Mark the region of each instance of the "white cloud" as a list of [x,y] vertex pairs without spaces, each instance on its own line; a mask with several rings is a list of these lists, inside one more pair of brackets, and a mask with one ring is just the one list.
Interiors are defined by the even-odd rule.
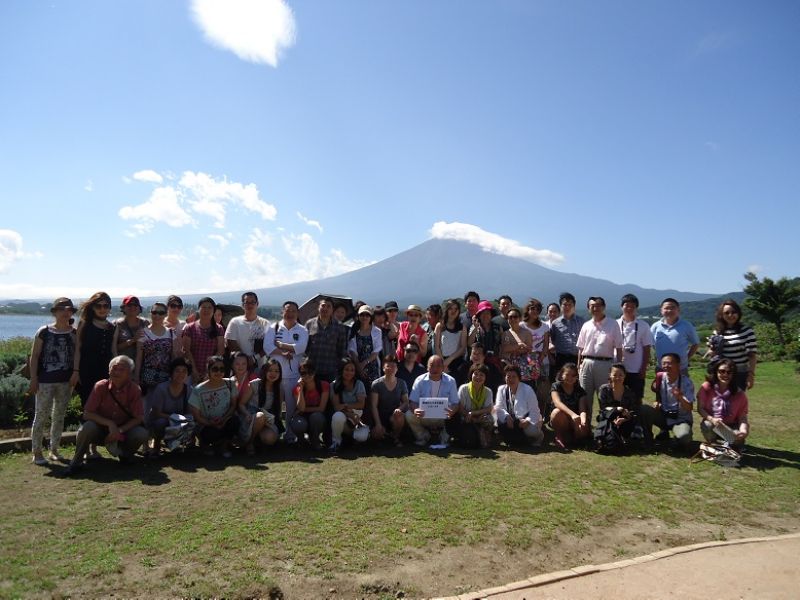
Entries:
[[296,26],[292,11],[283,0],[226,0],[222,2],[215,0],[193,0],[191,9],[194,20],[205,36],[208,42],[223,49],[231,51],[242,60],[259,64],[268,64],[276,68],[282,51],[294,45],[296,34]]
[[181,199],[177,190],[169,186],[155,188],[151,194],[149,199],[144,203],[134,206],[124,206],[118,211],[118,215],[124,220],[138,221],[125,234],[131,237],[147,233],[153,228],[153,223],[161,222],[175,228],[195,223],[194,219],[187,213],[181,205]]
[[209,239],[216,241],[219,243],[221,249],[227,247],[230,242],[230,239],[232,236],[229,232],[227,237],[223,235],[217,234],[212,234],[208,235]]
[[172,264],[177,265],[183,264],[186,260],[186,256],[181,253],[171,253],[167,254],[160,254],[159,257],[161,261]]
[[323,231],[323,227],[319,221],[310,219],[306,217],[298,211],[296,214],[298,218],[310,227],[314,227],[318,229],[321,234]]
[[485,251],[521,259],[531,262],[551,266],[561,264],[565,259],[564,255],[548,250],[541,250],[523,245],[516,241],[484,230],[474,225],[456,222],[450,223],[439,221],[434,224],[430,231],[431,237],[439,239],[450,239],[470,242],[479,246]]
[[125,184],[129,184],[133,182],[133,181],[130,177],[124,176],[122,176],[122,180]]
[[757,275],[762,272],[763,272],[764,268],[764,266],[759,264],[752,264],[747,267],[746,272],[751,272]]
[[8,229],[0,229],[0,274],[4,273],[10,270],[11,266],[17,261],[24,257],[23,246],[23,238],[18,232]]
[[88,179],[87,182],[84,187],[84,190],[88,192],[92,192],[93,190],[93,181],[90,179]]
[[137,181],[144,182],[155,183],[159,184],[163,182],[163,178],[160,174],[153,170],[142,170],[133,174],[132,178]]
[[[372,264],[372,261],[366,261],[350,259],[339,249],[333,249],[324,255],[318,244],[309,233],[293,235],[283,233],[280,238],[280,246],[276,247],[272,235],[258,228],[254,228],[242,250],[240,258],[248,273],[236,279],[239,287],[269,287],[333,276]],[[225,281],[219,280],[219,284],[226,283],[229,287],[234,281],[229,278]]]
[[266,220],[275,220],[277,215],[276,207],[262,200],[257,186],[252,183],[246,185],[236,182],[229,182],[225,179],[217,180],[207,174],[200,172],[185,171],[177,185],[183,188],[189,198],[188,202],[194,212],[205,214],[214,218],[216,227],[221,228],[225,227],[226,203],[237,205],[246,210],[257,214]]
[[204,246],[196,245],[193,250],[193,255],[201,260],[216,261],[218,256],[213,252]]

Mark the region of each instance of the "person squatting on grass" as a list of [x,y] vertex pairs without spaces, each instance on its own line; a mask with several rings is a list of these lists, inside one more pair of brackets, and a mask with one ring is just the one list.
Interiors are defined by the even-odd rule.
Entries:
[[311,449],[318,449],[322,447],[320,437],[327,425],[326,410],[329,401],[330,385],[327,381],[321,380],[316,374],[316,369],[312,360],[306,358],[299,365],[300,380],[296,385],[292,393],[294,398],[296,409],[291,419],[287,416],[289,427],[294,435],[294,440],[303,439],[307,432]]
[[587,397],[585,390],[578,384],[578,370],[575,363],[566,363],[560,368],[556,380],[552,386],[551,399],[554,407],[551,413],[550,422],[555,434],[555,443],[558,447],[563,449],[574,442],[578,442],[587,439],[592,431],[588,420]]
[[527,442],[540,447],[544,439],[544,434],[542,430],[542,419],[536,394],[530,386],[521,381],[519,368],[514,365],[509,365],[504,368],[505,378],[505,384],[499,386],[495,400],[494,413],[498,429],[502,438],[507,445],[521,444]]
[[487,449],[491,444],[494,425],[494,419],[492,415],[493,401],[492,390],[485,386],[489,371],[487,365],[474,365],[469,372],[469,382],[459,387],[458,391],[459,405],[459,412],[456,418],[458,422],[457,437],[462,445],[469,447],[479,446]]
[[223,355],[214,355],[207,358],[206,378],[193,389],[189,402],[193,417],[199,429],[198,437],[205,456],[213,456],[216,448],[224,458],[231,458],[230,444],[239,431],[240,423],[236,410],[238,405],[238,389],[235,377],[225,378],[225,367]]
[[[439,444],[447,446],[457,426],[457,417],[459,410],[459,400],[458,391],[455,379],[444,372],[444,362],[441,356],[436,355],[429,358],[428,363],[428,371],[415,380],[409,397],[410,407],[406,414],[406,423],[414,434],[416,446],[425,446],[431,439],[431,432],[439,432]],[[420,398],[447,398],[446,418],[442,419],[426,418],[424,409],[419,407]]]
[[354,441],[361,443],[366,442],[369,437],[369,428],[362,420],[366,399],[366,390],[362,381],[356,377],[356,368],[354,362],[351,358],[344,358],[341,362],[338,375],[333,384],[332,402],[334,410],[331,420],[332,442],[329,449],[335,453],[342,444],[342,437],[344,433],[351,435]]
[[182,356],[171,360],[168,369],[169,379],[157,385],[148,396],[148,400],[145,412],[144,422],[153,441],[152,450],[148,450],[148,454],[152,456],[160,455],[162,442],[172,414],[189,415],[189,398],[191,394],[191,387],[188,383],[188,379],[191,373],[191,366]]
[[282,428],[281,419],[281,407],[283,403],[283,390],[281,384],[282,374],[280,362],[271,357],[260,371],[260,377],[249,381],[249,390],[239,401],[240,418],[243,425],[240,431],[240,436],[248,455],[254,455],[256,442],[268,447],[276,444]]
[[132,381],[134,361],[125,355],[112,358],[109,364],[109,378],[98,381],[91,392],[84,409],[84,422],[76,434],[76,451],[69,468],[69,472],[73,472],[83,467],[84,455],[90,444],[103,444],[112,455],[118,456],[120,462],[128,462],[134,454],[148,439],[148,431],[142,426],[143,418],[143,408],[139,386]]
[[662,430],[655,439],[659,441],[669,441],[671,431],[677,444],[687,450],[692,440],[692,412],[694,404],[694,384],[681,366],[681,357],[676,353],[668,352],[661,357],[661,371],[656,376],[650,388],[655,393],[656,399],[653,405],[643,404],[641,415],[645,436],[648,441],[652,441],[652,426],[657,426]]
[[[731,359],[722,359],[716,365],[713,371],[707,376],[698,393],[698,412],[702,418],[701,431],[707,442],[718,442],[733,434],[734,440],[732,446],[737,447],[742,447],[749,433],[748,410],[748,398],[743,388],[737,380],[737,364]],[[729,434],[724,428],[730,429]]]

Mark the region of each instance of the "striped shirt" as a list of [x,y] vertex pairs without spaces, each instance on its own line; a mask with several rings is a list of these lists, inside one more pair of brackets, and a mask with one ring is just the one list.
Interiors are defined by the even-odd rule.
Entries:
[[[736,365],[739,372],[750,370],[748,360],[750,353],[757,353],[757,345],[754,332],[751,327],[743,325],[738,329],[726,329],[721,333],[723,340],[718,356],[721,358],[731,359]],[[713,334],[718,335],[716,329]]]

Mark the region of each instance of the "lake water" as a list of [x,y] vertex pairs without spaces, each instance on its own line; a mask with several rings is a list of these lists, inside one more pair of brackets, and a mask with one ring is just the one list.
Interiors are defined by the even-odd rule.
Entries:
[[54,321],[53,317],[49,315],[12,315],[0,314],[0,340],[21,336],[23,337],[32,338],[39,327]]

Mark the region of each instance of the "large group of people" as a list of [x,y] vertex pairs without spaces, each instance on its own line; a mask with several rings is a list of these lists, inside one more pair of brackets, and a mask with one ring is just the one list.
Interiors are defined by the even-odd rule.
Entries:
[[[196,446],[204,455],[230,457],[237,448],[250,455],[281,442],[338,452],[342,446],[379,443],[488,448],[498,442],[539,447],[550,437],[555,447],[619,448],[638,443],[647,448],[661,442],[680,449],[692,444],[693,413],[698,412],[703,439],[743,445],[749,433],[747,391],[754,386],[757,348],[753,330],[741,323],[741,309],[734,300],[725,300],[717,311],[716,328],[707,341],[708,375],[696,394],[687,366],[701,344],[694,326],[680,317],[680,302],[668,297],[661,304],[661,319],[650,325],[636,315],[640,301],[631,293],[620,298],[621,318],[608,318],[603,297],[587,298],[588,320],[576,314],[576,298],[567,291],[547,306],[533,297],[519,307],[505,294],[495,306],[472,290],[462,297],[426,307],[410,304],[401,319],[396,301],[373,307],[360,302],[350,309],[325,296],[319,300],[315,316],[300,324],[298,303],[284,301],[280,318],[272,323],[258,315],[259,298],[253,291],[241,295],[243,313],[222,326],[214,299],[203,297],[193,318],[181,320],[183,302],[177,295],[151,305],[148,320],[136,295],[123,298],[120,319],[110,320],[111,298],[99,291],[77,308],[69,298],[57,298],[52,305],[54,322],[36,331],[31,357],[31,388],[36,397],[32,436],[33,463],[68,462],[59,454],[65,409],[74,388],[82,400],[83,418],[68,472],[80,470],[102,444],[123,463],[139,452],[155,457],[164,452],[166,435],[178,425],[192,424],[182,446]],[[655,359],[652,403],[643,401],[651,357]],[[48,419],[51,423],[49,454],[44,458],[43,434]]]

